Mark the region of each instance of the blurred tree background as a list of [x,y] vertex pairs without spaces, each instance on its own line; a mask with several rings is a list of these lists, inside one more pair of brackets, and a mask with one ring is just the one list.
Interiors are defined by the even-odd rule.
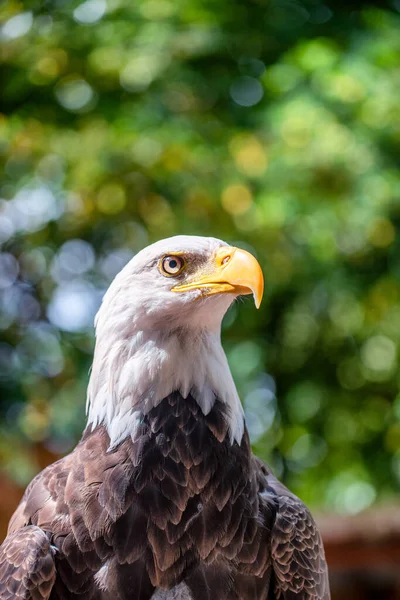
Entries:
[[253,250],[261,261],[266,279],[266,294],[259,313],[248,300],[234,305],[224,323],[223,342],[244,404],[254,448],[305,502],[331,512],[354,514],[379,501],[391,502],[400,485],[400,405],[398,363],[400,340],[400,242],[397,231],[400,221],[400,1],[367,3],[308,0],[158,0],[10,1],[1,5],[2,93],[0,121],[1,185],[0,216],[0,457],[3,474],[23,487],[40,467],[35,449],[42,448],[49,460],[73,448],[84,426],[85,395],[94,342],[93,318],[109,282],[135,252],[154,240],[179,233],[215,236]]

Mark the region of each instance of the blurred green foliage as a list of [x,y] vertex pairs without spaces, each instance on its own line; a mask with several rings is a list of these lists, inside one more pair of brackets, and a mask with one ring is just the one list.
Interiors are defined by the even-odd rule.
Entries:
[[353,513],[398,492],[400,479],[400,405],[398,363],[400,340],[400,242],[397,232],[400,220],[400,2],[324,4],[318,0],[219,0],[110,0],[12,2],[1,5],[3,90],[0,135],[2,176],[0,214],[0,351],[1,395],[0,456],[3,470],[23,484],[38,469],[31,456],[32,444],[43,443],[56,453],[70,450],[83,430],[85,393],[93,347],[93,316],[111,279],[133,254],[153,240],[179,233],[213,235],[252,249],[261,261],[266,277],[266,295],[259,313],[248,301],[234,305],[224,324],[224,345],[242,397],[255,449],[306,502],[331,510]]

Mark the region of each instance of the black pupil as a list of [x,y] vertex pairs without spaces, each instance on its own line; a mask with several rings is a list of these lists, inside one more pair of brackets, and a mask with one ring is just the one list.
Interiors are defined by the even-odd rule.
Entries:
[[169,266],[171,269],[175,269],[178,265],[177,261],[175,259],[171,259],[169,262]]

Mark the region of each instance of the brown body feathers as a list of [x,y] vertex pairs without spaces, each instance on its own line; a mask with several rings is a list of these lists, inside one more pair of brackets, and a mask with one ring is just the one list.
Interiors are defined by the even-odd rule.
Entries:
[[311,515],[302,503],[274,478],[270,472],[251,452],[246,431],[240,445],[229,440],[225,405],[217,400],[208,415],[204,415],[194,399],[173,392],[143,418],[134,438],[129,437],[109,451],[109,437],[103,425],[86,430],[81,441],[72,453],[44,470],[30,484],[10,524],[9,534],[0,549],[0,599],[65,600],[69,599],[174,600],[257,600],[277,598],[329,599],[329,589],[322,542]]

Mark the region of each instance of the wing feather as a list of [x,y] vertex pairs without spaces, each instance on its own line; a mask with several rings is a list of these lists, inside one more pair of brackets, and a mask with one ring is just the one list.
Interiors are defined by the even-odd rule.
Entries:
[[56,572],[54,560],[54,551],[45,532],[36,526],[27,526],[8,536],[0,547],[0,600],[48,600],[56,578]]
[[321,536],[313,518],[305,505],[274,477],[269,472],[266,476],[267,487],[261,494],[261,503],[266,502],[270,504],[272,496],[276,505],[276,515],[271,534],[271,555],[275,584],[275,594],[277,599],[288,600],[296,597],[305,600],[329,600],[330,596],[329,588],[328,571]]

